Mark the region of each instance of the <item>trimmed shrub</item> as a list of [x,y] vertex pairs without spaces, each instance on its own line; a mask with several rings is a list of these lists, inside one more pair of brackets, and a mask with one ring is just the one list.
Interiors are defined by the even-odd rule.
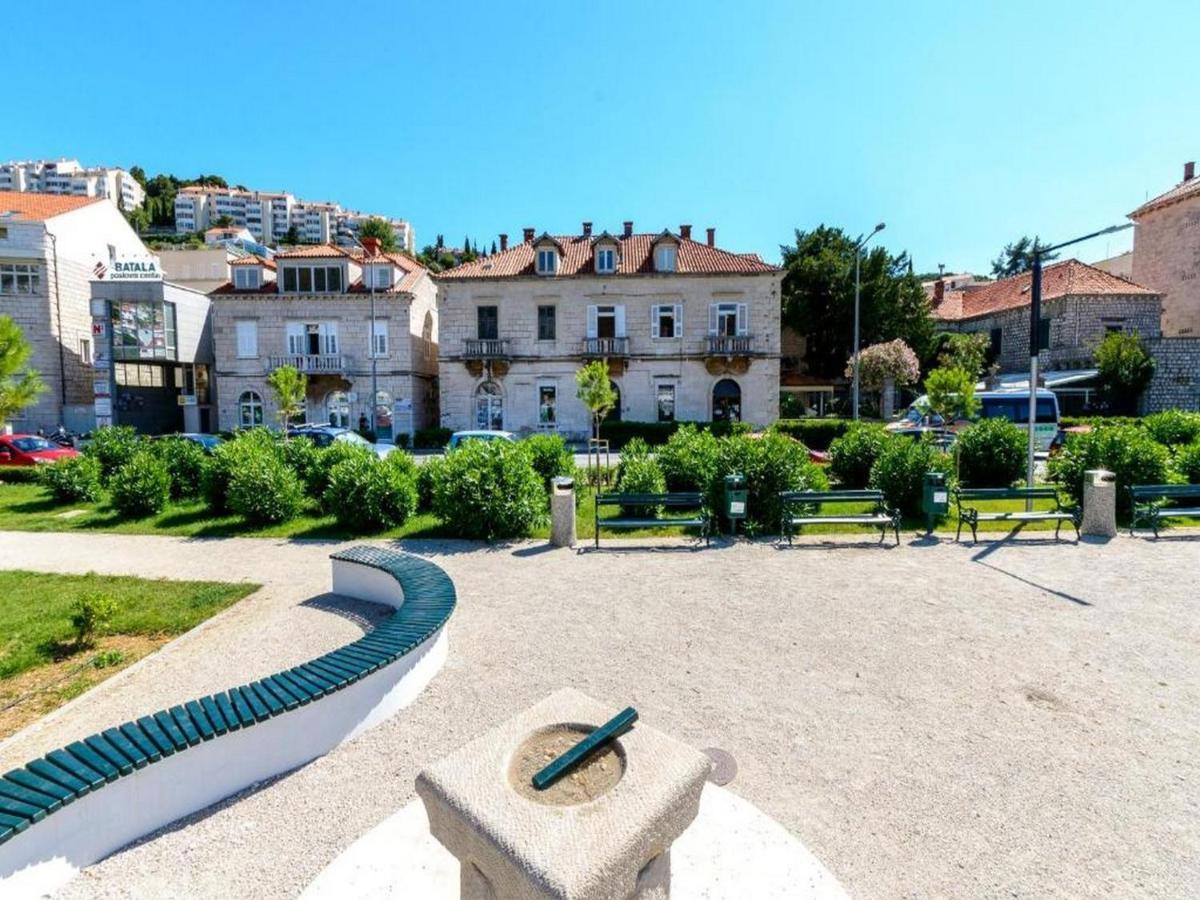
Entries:
[[1157,442],[1166,446],[1173,447],[1191,444],[1200,439],[1200,413],[1194,413],[1173,409],[1151,415],[1141,420],[1149,436]]
[[737,473],[745,477],[748,496],[746,527],[750,533],[775,533],[780,525],[782,511],[777,493],[787,490],[822,490],[828,488],[828,480],[824,472],[810,460],[807,448],[802,444],[780,433],[770,432],[760,437],[740,435],[721,439],[719,465],[708,487],[709,508],[715,514],[722,508],[725,476]]
[[772,424],[772,430],[788,435],[800,441],[807,447],[817,450],[828,450],[835,439],[844,435],[853,423],[853,420],[828,418],[805,418],[801,419],[781,419]]
[[1127,488],[1134,484],[1162,483],[1167,480],[1169,468],[1169,453],[1165,447],[1151,439],[1143,428],[1129,424],[1100,428],[1088,433],[1071,435],[1062,451],[1049,461],[1049,477],[1060,484],[1077,503],[1082,501],[1084,474],[1089,469],[1103,468],[1115,473],[1117,482],[1117,507],[1119,512],[1127,513],[1131,505]]
[[521,442],[530,455],[532,465],[542,479],[544,484],[548,488],[552,479],[556,477],[570,477],[574,471],[574,458],[562,436],[555,434],[535,434]]
[[417,467],[416,483],[418,498],[418,509],[423,510],[430,510],[432,506],[435,478],[437,472],[443,461],[443,457],[432,457],[425,460],[423,464]]
[[198,497],[202,491],[203,475],[208,456],[200,445],[185,438],[173,437],[153,442],[148,445],[165,465],[171,480],[170,494],[175,499]]
[[297,475],[309,496],[320,497],[326,483],[329,470],[324,458],[323,452],[308,436],[293,436],[280,444],[279,449],[282,461]]
[[[645,443],[639,439],[634,439],[623,453],[616,485],[617,493],[665,493],[666,485],[662,470],[654,457],[650,455]],[[622,515],[635,517],[656,516],[661,514],[661,506],[634,506],[622,508]],[[628,448],[633,448],[639,452],[628,454]]]
[[207,459],[202,478],[202,490],[211,510],[216,513],[228,512],[231,508],[228,498],[229,486],[234,473],[245,460],[260,455],[275,455],[279,453],[279,445],[271,434],[264,429],[248,429],[236,433],[232,438],[219,445]]
[[266,447],[256,446],[251,450],[239,455],[228,483],[227,502],[229,509],[250,522],[258,524],[278,523],[292,519],[299,513],[303,499],[303,491],[300,481],[294,472],[284,464],[279,455]]
[[1182,479],[1191,484],[1200,484],[1200,439],[1187,446],[1179,449],[1175,461],[1175,468]]
[[104,426],[93,431],[83,451],[87,455],[94,457],[100,464],[102,482],[106,484],[118,468],[130,460],[133,455],[139,448],[141,440],[134,428],[130,426]]
[[413,439],[413,448],[424,449],[439,449],[445,447],[453,433],[451,429],[438,427],[416,429]]
[[521,445],[503,441],[469,441],[444,458],[433,473],[432,509],[448,531],[462,537],[489,540],[528,536],[547,516],[548,500],[540,478],[532,467],[528,453]]
[[355,531],[378,531],[402,525],[416,511],[418,500],[416,481],[417,473],[414,463],[406,453],[396,451],[380,461],[375,455],[350,457],[338,463],[331,471],[323,501],[323,508],[332,513],[341,525]]
[[42,466],[37,469],[38,480],[51,494],[57,501],[66,503],[91,502],[98,500],[101,494],[101,468],[98,460],[92,456],[83,455],[62,460],[50,465]]
[[144,449],[138,451],[125,463],[115,470],[109,481],[109,486],[112,504],[123,516],[139,518],[162,512],[169,500],[171,481],[167,467],[154,452]]
[[721,452],[719,439],[708,430],[700,429],[690,423],[684,423],[657,452],[656,457],[669,491],[707,491],[715,478],[720,467]]
[[957,444],[959,478],[962,483],[974,487],[1007,487],[1026,475],[1027,455],[1027,432],[1005,418],[982,419],[965,429],[959,436]]
[[857,423],[848,428],[845,433],[833,440],[829,445],[830,462],[829,469],[831,475],[844,487],[850,489],[862,489],[868,485],[872,466],[891,437],[883,426],[869,423]]
[[1063,429],[1085,425],[1089,425],[1093,427],[1098,427],[1112,425],[1140,425],[1142,420],[1132,417],[1093,415],[1091,416],[1060,416],[1060,425]]
[[888,442],[872,467],[870,481],[872,487],[883,492],[889,506],[898,508],[904,516],[915,516],[920,515],[925,474],[930,471],[944,472],[948,485],[953,479],[953,465],[948,455],[939,451],[932,442],[923,439],[899,438]]
[[71,622],[75,635],[75,646],[79,649],[92,646],[97,634],[105,630],[117,612],[118,603],[109,593],[93,592],[84,593],[72,605]]
[[600,438],[609,440],[611,449],[623,449],[633,438],[641,438],[648,446],[660,446],[666,443],[679,428],[690,426],[701,431],[709,431],[717,437],[749,433],[752,429],[749,423],[724,421],[710,422],[662,422],[610,421],[601,423]]

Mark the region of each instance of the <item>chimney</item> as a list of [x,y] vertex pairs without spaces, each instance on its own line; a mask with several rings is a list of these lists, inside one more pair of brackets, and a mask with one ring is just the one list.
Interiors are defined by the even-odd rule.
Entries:
[[623,237],[630,237],[633,233],[633,221],[624,221],[623,226]]
[[691,240],[691,224],[681,224],[679,227],[680,233],[680,237],[685,240]]
[[592,224],[589,220],[582,223],[582,234],[584,238],[592,236]]
[[933,299],[935,304],[939,304],[943,301],[945,292],[945,281],[940,275],[934,284],[934,294]]
[[531,227],[525,227],[523,230],[523,241],[530,244],[533,240],[535,235],[535,228]]
[[707,245],[710,247],[715,247],[715,227],[709,227],[706,229],[707,233]]
[[361,242],[364,248],[367,257],[374,257],[379,255],[380,249],[380,244],[378,238],[372,237],[364,237]]
[[1190,161],[1185,163],[1183,181],[1188,182],[1195,178],[1195,161]]
[[501,233],[499,236],[499,248],[501,252],[508,250],[508,235],[505,233]]

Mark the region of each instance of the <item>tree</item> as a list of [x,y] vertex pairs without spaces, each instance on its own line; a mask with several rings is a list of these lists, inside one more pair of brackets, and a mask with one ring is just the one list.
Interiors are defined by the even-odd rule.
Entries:
[[280,366],[272,371],[266,379],[275,396],[281,428],[286,433],[289,422],[304,413],[307,390],[307,376],[292,366]]
[[[842,374],[846,359],[852,355],[854,307],[855,240],[839,229],[823,225],[812,231],[795,231],[795,244],[780,247],[785,271],[781,295],[783,323],[806,338],[806,365],[811,374],[832,379]],[[904,253],[895,256],[878,246],[863,256],[861,267],[860,339],[864,345],[901,339],[921,357],[928,349],[935,335],[929,300],[917,277],[910,272],[909,257]]]
[[217,227],[224,228],[231,226],[235,223],[230,215],[225,214],[218,217],[213,224]]
[[145,172],[142,167],[136,165],[131,167],[130,172],[131,177],[144,189],[147,187],[147,181]]
[[25,340],[22,332],[11,317],[0,314],[0,427],[21,411],[33,403],[46,388],[38,372],[27,365],[32,349],[29,343]]
[[1137,332],[1114,332],[1107,335],[1097,348],[1095,355],[1101,399],[1107,410],[1115,414],[1135,415],[1140,396],[1152,379],[1155,369],[1155,360],[1149,353]]
[[577,397],[591,413],[594,437],[598,439],[600,423],[615,404],[617,399],[611,383],[607,364],[601,360],[595,360],[580,368],[576,373]]
[[493,240],[491,246],[490,255],[495,255],[497,252],[497,246],[495,240]]
[[[1022,236],[1015,242],[1006,245],[999,256],[992,263],[992,276],[998,279],[1006,278],[1021,274],[1032,269],[1034,253],[1047,245],[1041,242],[1039,237],[1035,236],[1032,240],[1027,236]],[[1059,254],[1048,254],[1042,253],[1043,262],[1056,259]]]
[[973,333],[946,333],[941,335],[937,360],[939,367],[962,369],[977,378],[983,371],[991,347],[990,336],[982,332]]
[[[859,377],[861,386],[867,390],[881,393],[880,411],[884,419],[891,416],[891,395],[893,385],[907,385],[916,382],[919,377],[919,363],[916,355],[910,347],[900,339],[872,345],[859,352]],[[846,366],[845,375],[848,379],[853,377],[854,360],[852,356]]]
[[377,217],[370,217],[359,226],[358,235],[360,240],[367,238],[375,238],[379,243],[380,249],[384,252],[390,252],[397,249],[395,234],[390,224],[384,219]]
[[958,368],[938,368],[928,374],[925,381],[925,387],[929,411],[939,416],[947,423],[960,419],[971,419],[978,413],[980,402],[975,396],[975,376],[965,370]]
[[291,225],[287,230],[284,239],[284,244],[295,245],[301,243],[297,226]]

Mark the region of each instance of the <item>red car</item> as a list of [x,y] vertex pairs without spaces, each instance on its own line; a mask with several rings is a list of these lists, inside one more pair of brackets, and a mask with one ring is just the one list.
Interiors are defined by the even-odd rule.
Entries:
[[0,467],[27,467],[55,462],[62,459],[75,457],[79,455],[75,449],[63,447],[38,435],[16,434],[14,435],[0,435]]

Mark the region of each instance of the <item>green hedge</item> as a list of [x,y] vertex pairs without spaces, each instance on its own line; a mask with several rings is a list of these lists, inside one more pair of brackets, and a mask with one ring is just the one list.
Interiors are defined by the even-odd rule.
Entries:
[[811,449],[823,451],[828,450],[832,442],[846,433],[854,421],[845,419],[805,418],[803,419],[780,419],[772,426],[773,430],[792,437]]
[[1089,425],[1093,427],[1098,427],[1116,425],[1140,425],[1140,420],[1134,417],[1114,416],[1060,416],[1060,427],[1064,429],[1074,427]]
[[1117,506],[1120,513],[1128,513],[1130,507],[1129,486],[1136,484],[1155,484],[1165,482],[1168,478],[1170,455],[1167,449],[1151,439],[1144,428],[1126,425],[1100,428],[1090,432],[1072,435],[1061,452],[1050,459],[1048,466],[1050,479],[1060,484],[1076,503],[1082,502],[1084,474],[1089,469],[1106,469],[1115,473],[1117,484]]
[[600,438],[609,440],[611,449],[622,449],[631,439],[640,438],[649,446],[660,446],[665,444],[675,432],[685,425],[720,436],[747,433],[752,429],[749,423],[737,422],[659,422],[611,421],[602,423],[600,429]]
[[412,446],[417,449],[440,449],[446,446],[453,432],[449,428],[432,427],[415,430]]

